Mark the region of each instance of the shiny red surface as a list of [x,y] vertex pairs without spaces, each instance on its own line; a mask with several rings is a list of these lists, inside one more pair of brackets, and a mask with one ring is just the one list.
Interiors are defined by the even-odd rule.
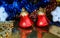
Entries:
[[37,26],[41,27],[39,26],[43,27],[48,25],[47,19],[46,15],[38,15],[37,24]]
[[25,28],[31,27],[33,23],[31,19],[30,19],[28,15],[24,16],[20,16],[20,20],[19,25],[20,27]]

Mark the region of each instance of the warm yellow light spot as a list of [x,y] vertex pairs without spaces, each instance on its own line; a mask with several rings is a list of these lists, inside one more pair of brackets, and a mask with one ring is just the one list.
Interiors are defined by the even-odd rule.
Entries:
[[42,23],[44,22],[40,22],[40,25],[44,24]]

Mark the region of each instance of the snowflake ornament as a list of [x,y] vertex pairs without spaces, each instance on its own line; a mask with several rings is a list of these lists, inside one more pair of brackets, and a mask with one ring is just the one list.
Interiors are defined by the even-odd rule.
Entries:
[[51,12],[52,17],[53,16],[52,20],[53,18],[53,22],[58,22],[56,21],[60,22],[60,7],[57,6],[55,10]]
[[6,21],[6,19],[8,16],[8,14],[6,12],[4,7],[0,7],[0,21]]

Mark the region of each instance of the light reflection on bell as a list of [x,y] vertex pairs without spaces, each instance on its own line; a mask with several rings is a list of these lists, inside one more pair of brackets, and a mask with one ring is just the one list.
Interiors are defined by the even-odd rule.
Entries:
[[36,28],[37,34],[37,38],[43,38],[43,34],[44,32],[47,33],[47,30],[46,29]]
[[27,38],[27,36],[33,31],[30,29],[28,30],[24,29],[20,29],[20,38]]

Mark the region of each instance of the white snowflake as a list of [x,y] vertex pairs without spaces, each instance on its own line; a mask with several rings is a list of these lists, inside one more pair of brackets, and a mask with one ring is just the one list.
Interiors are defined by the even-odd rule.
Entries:
[[6,19],[8,16],[8,14],[6,12],[4,7],[0,7],[0,21],[6,21]]
[[51,12],[51,14],[53,17],[53,22],[57,22],[58,20],[60,23],[60,7],[57,6],[55,10]]

